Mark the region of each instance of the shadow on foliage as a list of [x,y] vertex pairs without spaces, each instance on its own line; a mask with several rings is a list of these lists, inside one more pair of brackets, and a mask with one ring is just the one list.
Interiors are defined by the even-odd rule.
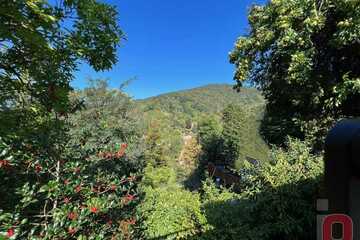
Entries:
[[[194,232],[198,231],[198,234],[185,238],[188,240],[194,240],[198,239],[209,240],[239,240],[243,239],[260,240],[290,240],[307,240],[316,239],[316,215],[315,204],[321,178],[306,180],[274,188],[269,186],[265,190],[246,197],[236,197],[225,200],[204,200],[202,210],[207,220],[207,226],[203,226],[203,230],[194,229]],[[176,235],[180,232],[176,232],[171,234],[151,239],[176,239]]]
[[183,186],[184,186],[186,190],[193,191],[197,191],[201,189],[201,185],[203,180],[205,180],[206,174],[205,175],[205,170],[206,168],[204,162],[195,168],[191,173],[183,182]]

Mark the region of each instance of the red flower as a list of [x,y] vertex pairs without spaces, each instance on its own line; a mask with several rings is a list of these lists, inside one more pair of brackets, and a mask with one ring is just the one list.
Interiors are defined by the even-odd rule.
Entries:
[[135,196],[130,194],[127,194],[126,197],[127,200],[130,201],[134,200],[135,198]]
[[72,235],[76,233],[77,229],[76,231],[76,228],[69,227],[68,229],[68,233]]
[[63,201],[66,205],[67,204],[70,202],[70,199],[67,197],[65,197]]
[[135,199],[135,196],[130,194],[127,194],[124,198],[124,200],[125,204],[126,204],[131,201]]
[[38,173],[42,170],[42,166],[40,164],[36,164],[35,167],[35,172]]
[[11,166],[9,161],[7,160],[0,160],[0,168],[4,168],[9,167]]
[[67,185],[71,182],[67,179],[65,179],[64,182],[65,185]]
[[126,149],[128,146],[128,144],[126,143],[122,143],[121,145],[121,149],[122,148]]
[[75,192],[78,193],[80,192],[82,188],[81,189],[81,185],[77,185],[79,186],[75,187]]
[[77,217],[78,216],[76,212],[71,212],[68,214],[68,218],[72,220],[75,220]]
[[114,184],[112,184],[110,188],[111,188],[112,191],[115,191],[117,188],[118,187]]
[[98,208],[94,207],[90,207],[90,211],[93,213],[97,213],[98,212]]
[[7,237],[12,237],[14,234],[14,230],[15,229],[11,228],[7,230]]

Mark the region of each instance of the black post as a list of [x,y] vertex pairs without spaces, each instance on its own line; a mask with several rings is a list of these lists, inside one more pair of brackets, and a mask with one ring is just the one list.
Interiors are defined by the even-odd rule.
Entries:
[[360,120],[343,120],[336,125],[329,133],[326,139],[325,146],[325,189],[328,200],[329,208],[329,213],[334,214],[346,214],[353,218],[354,226],[354,239],[359,239],[360,207],[360,124]]

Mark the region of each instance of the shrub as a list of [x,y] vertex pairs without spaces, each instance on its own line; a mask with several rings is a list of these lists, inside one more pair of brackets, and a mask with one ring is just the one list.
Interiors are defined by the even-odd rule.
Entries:
[[[0,172],[2,186],[1,190],[0,229],[0,234],[18,239],[118,239],[130,239],[138,236],[135,230],[139,220],[136,215],[135,209],[140,199],[137,187],[140,178],[138,174],[143,169],[141,144],[132,119],[128,117],[129,109],[123,107],[129,105],[126,98],[118,91],[112,92],[98,86],[93,89],[96,97],[90,98],[87,93],[85,102],[86,108],[74,115],[63,120],[60,125],[53,128],[46,129],[46,134],[34,136],[34,143],[24,143],[22,151],[14,151],[18,146],[1,141],[1,161],[7,163],[1,165]],[[91,106],[94,102],[107,102],[101,108]],[[113,101],[117,101],[118,108],[113,108]]]
[[322,157],[311,154],[308,144],[299,140],[289,139],[287,145],[287,149],[274,148],[271,152],[270,157],[271,161],[262,165],[258,168],[249,165],[243,183],[244,188],[241,193],[237,194],[225,189],[217,189],[211,181],[206,181],[203,186],[204,194],[202,207],[208,223],[207,232],[201,235],[201,239],[250,239],[254,240],[279,239],[315,239],[315,228],[316,212],[314,208],[316,196],[323,170]]
[[150,165],[145,168],[145,172],[144,176],[143,181],[142,183],[147,186],[151,186],[153,188],[161,187],[165,187],[171,185],[173,185],[176,181],[176,175],[175,171],[171,168],[167,167],[154,168],[154,167]]
[[201,205],[199,195],[185,190],[175,185],[173,185],[166,188],[158,188],[146,187],[145,192],[146,196],[140,210],[145,219],[144,223],[145,233],[146,237],[150,239],[156,238],[161,239],[183,239],[187,237],[193,236],[201,230],[201,226],[205,223],[205,219],[201,212],[200,207]]

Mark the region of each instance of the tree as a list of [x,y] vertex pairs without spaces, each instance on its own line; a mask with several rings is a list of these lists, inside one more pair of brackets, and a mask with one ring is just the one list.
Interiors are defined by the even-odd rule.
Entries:
[[359,24],[360,20],[360,2],[343,0],[311,1],[296,0],[292,1],[282,0],[273,0],[262,6],[253,6],[249,15],[250,31],[248,35],[238,39],[230,56],[230,60],[236,67],[236,72],[234,78],[237,82],[237,89],[241,88],[243,82],[247,80],[262,90],[267,102],[265,120],[262,129],[268,140],[273,143],[283,143],[285,136],[289,134],[296,137],[304,138],[307,131],[311,131],[310,126],[317,126],[316,133],[321,138],[333,121],[342,117],[355,117],[360,115],[360,88],[359,82],[360,72],[359,68],[360,60]]
[[246,128],[247,124],[247,117],[242,107],[237,105],[229,104],[223,111],[223,130],[222,134],[223,138],[223,147],[224,161],[226,165],[233,167],[235,166],[235,161],[240,158],[241,154],[242,145],[245,145],[246,141],[246,137],[249,129]]
[[205,160],[211,162],[218,162],[222,158],[221,154],[222,136],[221,137],[222,131],[222,127],[220,122],[215,116],[211,115],[207,115],[200,119],[198,129],[200,142]]
[[289,138],[286,144],[286,149],[274,147],[271,151],[269,162],[264,162],[261,166],[247,165],[248,175],[242,179],[242,189],[241,193],[235,193],[231,190],[217,187],[210,178],[203,183],[203,203],[202,208],[207,221],[209,231],[194,239],[240,239],[264,240],[275,239],[316,239],[316,210],[313,203],[318,194],[323,172],[323,163],[322,156],[311,154],[309,143]]
[[166,155],[166,144],[163,140],[162,136],[161,135],[159,123],[156,121],[151,123],[147,132],[145,141],[146,145],[145,157],[146,161],[154,166],[166,166],[168,163],[168,159]]
[[[126,182],[130,173],[116,165],[111,169],[118,174],[99,173],[95,170],[116,160],[129,163],[128,153],[126,139],[117,133],[111,139],[121,146],[108,146],[108,136],[96,138],[87,132],[77,133],[72,124],[70,114],[80,109],[83,105],[77,98],[71,102],[69,95],[73,92],[69,82],[74,79],[74,73],[81,62],[86,62],[97,71],[109,69],[116,61],[116,49],[123,35],[118,26],[116,8],[94,0],[72,0],[56,1],[36,0],[21,0],[17,1],[2,1],[0,12],[0,143],[1,160],[0,173],[1,182],[0,237],[5,233],[19,239],[38,238],[44,239],[65,238],[85,238],[92,239],[96,237],[107,238],[120,235],[117,226],[107,227],[105,218],[110,210],[112,219],[121,220],[131,216],[130,212],[125,212],[119,217],[119,212],[123,192],[115,188],[120,186],[122,176]],[[134,177],[127,187],[130,195],[133,193]],[[115,204],[107,204],[112,197],[120,200]],[[98,146],[96,141],[102,139]],[[104,128],[95,128],[99,131]]]
[[2,137],[11,137],[13,132],[22,133],[29,131],[29,135],[37,135],[31,130],[35,130],[33,124],[35,119],[54,113],[60,116],[75,109],[69,101],[68,95],[71,89],[70,83],[80,62],[88,62],[96,71],[109,69],[116,61],[116,48],[123,35],[117,23],[117,12],[114,7],[94,0],[71,0],[59,1],[33,0],[25,0],[21,1],[2,1],[0,12],[0,86],[1,90],[0,101],[0,132]]

